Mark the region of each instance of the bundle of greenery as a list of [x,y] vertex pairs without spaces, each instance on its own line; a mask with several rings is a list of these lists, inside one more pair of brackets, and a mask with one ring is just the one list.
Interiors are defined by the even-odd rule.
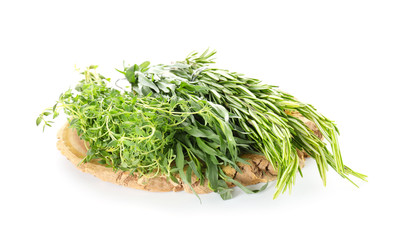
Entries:
[[[335,123],[318,112],[313,106],[299,101],[291,95],[282,91],[276,87],[238,73],[214,67],[212,57],[216,51],[207,51],[201,54],[193,52],[185,60],[169,65],[162,64],[152,65],[148,62],[123,67],[119,72],[125,76],[112,86],[109,79],[96,72],[97,66],[91,66],[82,73],[84,77],[75,88],[64,92],[54,106],[45,110],[37,119],[37,125],[51,126],[50,118],[56,118],[62,110],[68,117],[68,122],[58,133],[58,149],[80,169],[107,181],[135,188],[153,191],[178,191],[183,190],[197,194],[201,193],[216,192],[224,199],[231,198],[232,187],[237,186],[247,193],[254,193],[263,190],[267,185],[262,186],[259,190],[251,190],[245,186],[277,179],[275,197],[294,186],[297,171],[302,175],[301,169],[304,164],[304,158],[308,155],[315,159],[321,177],[325,185],[327,171],[330,166],[341,176],[349,180],[349,175],[365,180],[366,176],[352,170],[343,164],[338,139],[338,130]],[[126,81],[128,86],[122,87],[118,86],[122,81]]]

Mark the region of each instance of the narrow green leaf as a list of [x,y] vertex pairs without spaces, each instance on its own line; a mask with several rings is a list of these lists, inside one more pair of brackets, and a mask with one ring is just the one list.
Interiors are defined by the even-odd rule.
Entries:
[[136,83],[136,77],[135,72],[138,71],[138,65],[134,64],[133,66],[129,67],[126,71],[125,75],[127,80],[132,84]]
[[139,67],[141,70],[141,72],[145,72],[148,67],[150,64],[150,62],[148,61],[146,61],[142,63],[139,65]]
[[42,122],[42,118],[40,115],[36,120],[36,124],[37,126]]
[[186,171],[186,177],[187,181],[191,183],[192,182],[191,177],[192,170],[189,166]]
[[229,113],[226,108],[221,105],[213,103],[209,101],[208,100],[208,104],[215,110],[217,114],[221,117],[227,122],[228,122],[229,118]]
[[105,165],[106,163],[106,161],[104,160],[99,160],[98,163]]
[[149,79],[144,76],[144,74],[140,73],[139,72],[138,77],[139,85],[141,86],[145,86],[150,88],[154,90],[156,92],[160,92],[160,91],[156,85]]
[[209,156],[206,160],[207,164],[207,180],[208,178],[210,188],[214,191],[217,191],[218,185],[218,169],[217,165],[214,164],[212,160],[214,158],[213,156]]
[[201,138],[197,137],[196,138],[197,144],[200,148],[201,150],[210,155],[216,155],[218,154],[217,151],[210,147],[206,144],[205,143]]
[[219,180],[218,183],[218,192],[223,200],[228,200],[232,198],[232,193],[233,189],[229,188],[224,180]]

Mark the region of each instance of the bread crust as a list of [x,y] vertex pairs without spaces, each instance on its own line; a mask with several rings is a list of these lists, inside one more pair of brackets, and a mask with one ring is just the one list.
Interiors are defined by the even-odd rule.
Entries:
[[[178,183],[176,183],[162,175],[156,176],[143,176],[139,178],[137,173],[130,174],[129,172],[121,171],[115,171],[111,168],[106,167],[95,160],[86,163],[82,163],[82,159],[86,156],[89,147],[87,143],[80,139],[75,130],[71,129],[67,123],[59,130],[57,136],[58,138],[57,147],[64,156],[81,171],[91,174],[102,180],[127,187],[149,191],[157,192],[180,191],[192,192],[189,186],[183,183],[179,177],[177,177]],[[264,156],[256,154],[243,154],[241,157],[248,160],[249,164],[237,163],[243,173],[236,172],[236,170],[230,166],[221,167],[225,174],[246,186],[274,180],[277,178],[277,172]],[[192,176],[191,185],[196,193],[200,194],[213,192],[208,186],[207,181],[202,186],[196,176]],[[314,123],[306,119],[301,116],[297,116],[317,135],[321,138],[321,134]],[[303,151],[298,151],[298,155],[300,160],[299,165],[303,168],[306,155]],[[230,188],[235,185],[229,183]]]

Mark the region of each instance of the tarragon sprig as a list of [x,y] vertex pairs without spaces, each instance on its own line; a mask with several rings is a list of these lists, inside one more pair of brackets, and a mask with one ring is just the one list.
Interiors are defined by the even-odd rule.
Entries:
[[[317,112],[313,106],[300,102],[291,95],[280,90],[275,86],[265,84],[258,79],[250,78],[238,73],[216,68],[211,65],[213,61],[212,56],[217,52],[208,50],[200,55],[194,52],[184,60],[171,65],[162,65],[154,66],[144,73],[137,73],[145,80],[141,82],[137,81],[131,84],[137,87],[139,95],[152,94],[156,96],[177,96],[181,99],[199,98],[206,99],[208,103],[217,114],[229,120],[233,135],[239,139],[248,140],[254,142],[243,149],[262,153],[278,171],[278,180],[276,186],[277,190],[274,197],[287,189],[290,190],[294,183],[297,171],[301,172],[297,150],[305,151],[316,160],[319,172],[324,184],[326,183],[326,174],[329,165],[343,177],[347,178],[349,174],[365,180],[366,176],[355,172],[343,164],[338,141],[339,132],[334,122]],[[320,139],[298,118],[294,117],[291,113],[298,113],[315,123],[324,137],[330,143],[332,151],[328,149],[325,143]],[[149,84],[146,84],[146,79],[149,79]]]

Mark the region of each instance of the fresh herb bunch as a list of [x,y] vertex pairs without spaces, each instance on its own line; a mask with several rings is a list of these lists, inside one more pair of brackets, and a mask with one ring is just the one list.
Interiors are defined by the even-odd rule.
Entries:
[[[171,65],[160,65],[154,66],[144,73],[139,72],[134,66],[126,68],[122,72],[140,96],[148,95],[157,96],[177,96],[181,99],[197,98],[206,99],[212,108],[220,115],[229,120],[230,126],[236,138],[251,142],[243,151],[250,151],[264,154],[264,155],[278,172],[275,197],[281,192],[291,188],[294,183],[297,171],[301,172],[297,150],[303,150],[316,160],[320,175],[325,186],[328,166],[332,167],[338,174],[351,181],[347,175],[352,175],[365,180],[365,175],[355,172],[343,164],[338,141],[339,132],[334,122],[323,116],[311,105],[300,102],[291,95],[280,90],[275,86],[265,84],[257,79],[246,77],[242,74],[212,67],[213,61],[212,57],[216,52],[206,50],[203,54],[199,55],[195,52],[191,54],[184,60]],[[330,143],[332,152],[327,148],[326,144],[320,139],[298,118],[294,117],[294,113],[298,113],[315,123],[325,138]],[[138,76],[132,80],[129,76]]]
[[[88,162],[94,159],[100,159],[99,163],[109,166],[116,170],[138,172],[141,176],[154,173],[153,177],[160,173],[170,177],[172,173],[171,166],[175,159],[174,148],[174,135],[181,129],[179,125],[189,116],[195,114],[205,114],[208,109],[202,105],[196,112],[190,112],[191,107],[189,101],[160,98],[144,97],[138,97],[128,92],[123,92],[107,86],[108,79],[92,71],[97,66],[93,66],[84,72],[85,78],[77,85],[75,94],[71,89],[62,94],[52,110],[44,112],[37,120],[38,125],[44,116],[48,116],[53,112],[54,119],[62,108],[69,117],[70,127],[75,128],[79,136],[89,144],[89,149],[83,162]],[[176,112],[176,107],[186,111]]]
[[[223,179],[219,178],[218,167],[230,165],[240,171],[236,163],[246,161],[238,157],[238,147],[246,146],[248,142],[233,137],[227,118],[221,116],[214,111],[206,100],[192,97],[188,99],[181,99],[175,95],[170,97],[165,95],[152,97],[150,93],[145,96],[137,96],[134,91],[125,91],[107,86],[110,80],[95,72],[97,66],[92,66],[82,73],[84,77],[76,87],[74,91],[70,89],[61,95],[54,106],[45,110],[37,119],[37,125],[43,122],[43,127],[50,126],[52,122],[45,119],[52,115],[55,119],[62,108],[68,117],[70,127],[76,129],[79,136],[86,142],[89,149],[83,163],[99,159],[99,163],[117,170],[126,171],[150,178],[160,175],[166,176],[174,182],[178,182],[177,175],[187,184],[191,187],[191,180],[192,172],[200,181],[202,185],[207,178],[210,187],[220,194],[225,199],[231,198],[231,191]],[[245,192],[254,192],[245,188]],[[207,158],[204,163],[199,160]],[[143,63],[137,69],[142,69]],[[220,143],[220,149],[216,148]]]
[[[351,174],[364,180],[366,176],[355,172],[343,164],[337,138],[338,130],[334,123],[317,112],[311,105],[302,103],[289,94],[280,91],[277,87],[265,84],[256,79],[246,77],[241,74],[212,67],[214,51],[206,51],[202,54],[192,53],[183,61],[170,65],[150,65],[149,61],[139,65],[125,66],[123,70],[119,70],[130,84],[131,90],[112,88],[107,84],[110,80],[97,73],[94,65],[83,72],[84,77],[74,91],[70,90],[61,95],[54,107],[46,110],[37,118],[37,125],[43,122],[44,127],[52,124],[46,118],[53,114],[53,118],[57,117],[61,108],[69,117],[70,127],[75,128],[82,139],[89,144],[89,150],[84,162],[100,159],[100,163],[117,170],[137,172],[139,176],[153,177],[161,174],[178,183],[177,175],[194,191],[191,185],[192,174],[196,176],[202,185],[207,179],[209,188],[221,195],[223,199],[231,198],[231,191],[225,182],[231,182],[248,193],[254,192],[226,175],[222,170],[222,166],[230,166],[240,172],[237,162],[248,163],[238,155],[243,152],[251,152],[263,154],[278,172],[277,190],[274,197],[287,189],[291,190],[297,171],[301,172],[297,150],[304,150],[316,160],[319,172],[325,185],[328,164],[344,178]],[[293,113],[299,113],[316,124],[323,135],[331,145],[332,153],[327,147],[302,121],[295,117]]]

